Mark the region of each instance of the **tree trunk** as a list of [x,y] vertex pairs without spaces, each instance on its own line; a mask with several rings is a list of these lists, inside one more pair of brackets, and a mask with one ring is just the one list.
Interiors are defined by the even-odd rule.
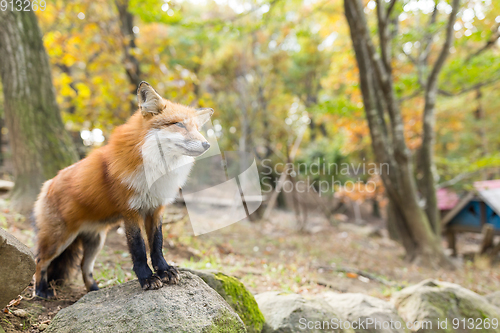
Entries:
[[76,161],[77,156],[72,142],[64,127],[55,96],[48,59],[42,40],[42,36],[35,14],[31,11],[0,11],[0,20],[2,24],[0,31],[0,72],[3,86],[5,118],[6,125],[9,131],[14,169],[15,183],[11,198],[14,209],[25,212],[30,210],[44,180],[51,178],[61,169]]
[[[398,102],[395,97],[392,76],[391,59],[389,58],[387,31],[379,31],[382,54],[378,54],[370,36],[361,0],[344,0],[345,13],[350,29],[351,37],[358,65],[360,85],[373,148],[377,162],[381,165],[388,165],[388,171],[382,170],[381,175],[393,213],[390,220],[397,231],[398,237],[405,248],[408,259],[421,264],[434,266],[441,265],[452,267],[450,262],[443,252],[440,242],[440,236],[434,234],[426,214],[419,204],[416,182],[414,176],[412,159],[404,137],[404,126]],[[388,18],[384,16],[385,11],[378,9],[379,17],[383,24],[379,24],[380,29],[387,29]],[[386,123],[385,113],[389,115],[389,127]],[[376,6],[384,6],[383,1],[378,1]]]
[[436,175],[434,159],[434,149],[435,137],[434,128],[435,126],[434,107],[435,101],[430,104],[427,100],[425,105],[423,128],[424,134],[422,140],[422,144],[419,153],[420,162],[418,162],[421,176],[422,178],[419,182],[421,194],[425,202],[425,212],[433,230],[436,235],[441,235],[441,227],[438,207],[437,203],[436,186]]
[[[4,126],[4,120],[3,116],[0,119],[0,168],[4,169],[3,168],[4,164],[4,158],[3,149],[4,143],[3,138],[3,134],[1,131],[1,130]],[[3,111],[4,110],[0,110],[0,114],[3,115]]]
[[[476,93],[477,108],[475,112],[475,118],[477,122],[478,133],[480,140],[480,144],[481,156],[487,156],[489,152],[488,145],[488,140],[486,131],[486,127],[484,122],[485,118],[485,112],[483,107],[482,100],[483,95],[481,89],[482,88],[477,88]],[[483,170],[481,176],[483,180],[488,180],[488,170]]]
[[390,238],[399,242],[406,248],[416,248],[416,246],[409,230],[404,222],[404,217],[400,211],[396,203],[389,199],[389,202],[387,206],[387,226],[389,233]]
[[134,24],[133,23],[133,15],[128,10],[129,4],[129,0],[116,0],[115,3],[119,13],[120,28],[123,40],[122,40],[124,55],[124,64],[127,76],[131,85],[131,94],[130,101],[131,113],[134,113],[137,109],[137,103],[136,99],[137,89],[141,81],[141,75],[139,62],[132,51],[136,48],[135,35],[133,31]]
[[[454,33],[453,27],[455,22],[459,7],[460,0],[452,0],[452,10],[450,14],[446,29],[446,38],[435,64],[434,64],[425,84],[425,103],[423,115],[423,134],[421,150],[421,159],[420,163],[422,167],[422,182],[421,190],[422,194],[425,199],[425,211],[428,219],[435,234],[440,238],[441,230],[440,216],[437,204],[436,185],[436,175],[434,159],[435,127],[435,108],[438,91],[438,76],[449,54],[449,50],[452,46]],[[436,4],[432,18],[435,18],[437,8]]]

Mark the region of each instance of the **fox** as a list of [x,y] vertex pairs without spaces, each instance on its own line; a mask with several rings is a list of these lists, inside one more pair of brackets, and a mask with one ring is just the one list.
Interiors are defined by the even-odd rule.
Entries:
[[[80,264],[84,284],[88,292],[99,290],[93,275],[95,260],[104,244],[108,230],[123,221],[125,234],[135,273],[143,290],[159,289],[165,285],[178,283],[180,276],[176,267],[168,264],[162,253],[163,238],[162,227],[162,216],[166,205],[172,203],[187,179],[196,157],[202,155],[210,148],[210,144],[200,132],[200,128],[209,120],[214,111],[210,108],[197,109],[172,102],[160,96],[150,84],[144,81],[139,84],[137,91],[138,108],[126,123],[115,128],[107,144],[92,151],[88,156],[76,163],[59,171],[57,175],[44,183],[34,206],[33,213],[37,230],[36,252],[35,295],[42,298],[54,298],[53,281],[58,282],[67,280],[71,272]],[[166,170],[152,185],[147,170]],[[146,232],[153,271],[148,265],[146,247],[141,229]]]

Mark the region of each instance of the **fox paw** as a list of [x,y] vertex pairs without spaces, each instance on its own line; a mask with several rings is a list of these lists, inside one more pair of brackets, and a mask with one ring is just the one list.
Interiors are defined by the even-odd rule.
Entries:
[[166,270],[162,271],[157,271],[156,273],[164,284],[176,284],[180,281],[180,276],[179,272],[176,267],[172,266],[169,266]]
[[40,298],[45,299],[52,299],[55,297],[53,289],[47,288],[43,290],[36,290],[35,295]]
[[154,275],[150,276],[152,277],[147,278],[142,281],[140,281],[141,286],[143,290],[154,290],[159,289],[163,286],[162,282],[158,276]]

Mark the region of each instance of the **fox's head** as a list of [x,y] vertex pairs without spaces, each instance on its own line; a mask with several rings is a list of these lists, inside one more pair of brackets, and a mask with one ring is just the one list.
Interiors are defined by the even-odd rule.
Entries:
[[147,124],[148,130],[147,136],[151,139],[159,142],[162,148],[166,150],[164,154],[173,155],[177,155],[198,156],[207,151],[211,146],[199,131],[202,126],[208,121],[213,113],[211,108],[197,109],[175,103],[161,97],[151,85],[144,81],[140,83],[137,93],[139,104],[139,108]]

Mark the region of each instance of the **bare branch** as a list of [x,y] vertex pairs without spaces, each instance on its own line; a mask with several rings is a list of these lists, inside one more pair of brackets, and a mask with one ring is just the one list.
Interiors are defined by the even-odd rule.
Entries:
[[450,14],[447,25],[446,34],[446,38],[440,53],[437,60],[434,65],[430,75],[428,77],[426,89],[430,91],[435,88],[437,80],[438,75],[441,70],[448,55],[451,46],[453,41],[453,28],[459,8],[460,0],[453,0],[452,5],[452,11]]
[[404,96],[400,98],[400,102],[401,102],[412,99],[416,97],[422,93],[424,91],[421,89],[419,89],[414,92],[406,96]]
[[410,54],[405,52],[403,48],[403,54],[405,54],[408,58],[415,66],[417,68],[417,72],[418,82],[421,87],[425,88],[426,83],[424,82],[423,75],[423,65],[420,60],[415,58]]
[[[219,18],[215,19],[210,19],[203,22],[195,22],[181,23],[178,25],[189,28],[196,27],[212,27],[225,25],[229,22],[233,23],[253,13],[261,8],[263,4],[255,6],[247,11],[241,13],[229,18],[223,19],[225,20]],[[272,10],[281,0],[272,0],[266,4],[269,5],[269,11],[266,13],[269,14]]]
[[396,0],[391,0],[388,6],[387,10],[386,17],[389,18],[396,3]]
[[405,54],[410,61],[415,65],[417,66],[418,64],[418,60],[409,53],[406,53],[402,47],[401,51],[402,49],[403,54]]
[[500,77],[497,77],[490,80],[482,82],[479,83],[469,87],[461,89],[461,90],[454,92],[447,91],[442,89],[438,89],[438,93],[442,95],[450,97],[455,96],[456,96],[473,91],[478,89],[495,83],[499,81],[500,81]]
[[378,282],[387,286],[396,287],[394,286],[400,287],[402,287],[401,286],[394,282],[386,280],[386,279],[367,272],[359,269],[343,266],[336,267],[328,266],[319,266],[318,269],[326,270],[330,271],[346,273],[353,273]]
[[496,168],[492,167],[494,168],[489,168],[481,169],[470,172],[468,172],[460,174],[453,178],[436,185],[437,190],[438,189],[447,187],[452,186],[460,182],[465,179],[469,178],[477,174],[477,173],[485,171],[485,169],[493,172],[497,172],[500,171],[500,168]]
[[426,66],[428,58],[432,44],[434,34],[430,32],[431,27],[436,23],[438,10],[437,7],[438,3],[436,2],[430,19],[427,25],[426,33],[424,38],[421,43],[421,50],[423,49],[424,50],[420,52],[419,56],[419,60],[422,64]]
[[453,178],[449,180],[436,185],[437,190],[438,189],[443,188],[454,185],[459,182],[463,180],[472,176],[478,172],[477,170],[475,170],[477,171],[460,174]]
[[475,57],[479,55],[490,48],[494,46],[498,39],[500,39],[500,30],[499,32],[500,27],[500,23],[499,23],[492,29],[493,33],[492,34],[484,46],[479,49],[479,50],[468,56],[464,63],[467,63]]
[[384,26],[386,24],[386,20],[387,16],[386,15],[386,11],[384,11],[384,6],[382,1],[380,0],[376,0],[377,16],[378,16],[379,26],[380,26],[381,21]]
[[435,2],[434,8],[430,19],[427,24],[426,33],[420,44],[418,55],[415,59],[410,53],[406,53],[403,48],[403,52],[408,58],[415,66],[417,71],[418,82],[421,87],[425,88],[427,84],[424,79],[424,73],[427,66],[427,62],[431,47],[434,34],[429,31],[433,24],[435,24],[437,16],[437,3]]
[[387,30],[388,25],[388,21],[382,0],[376,0],[377,5],[378,29],[380,49],[381,49],[382,61],[386,70],[390,72],[390,43],[388,29]]

